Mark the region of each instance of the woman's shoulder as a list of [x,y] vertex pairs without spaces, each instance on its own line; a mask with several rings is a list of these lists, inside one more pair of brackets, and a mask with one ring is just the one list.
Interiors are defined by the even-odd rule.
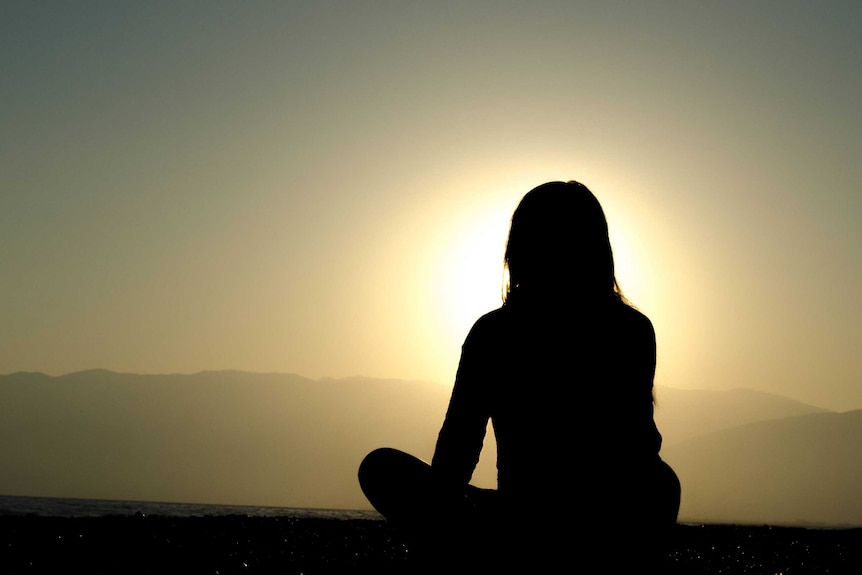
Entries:
[[482,315],[475,321],[471,329],[471,333],[476,331],[495,330],[511,321],[511,314],[505,306],[501,306]]
[[514,310],[505,305],[482,314],[472,325],[467,336],[467,340],[494,340],[507,337],[507,334],[511,334],[513,330],[517,331],[518,313]]
[[627,303],[621,302],[616,306],[619,311],[620,315],[624,321],[629,321],[633,323],[652,328],[652,323],[647,315],[635,307]]
[[624,337],[624,333],[629,335],[625,339],[631,338],[631,342],[639,342],[638,345],[648,341],[655,343],[655,330],[651,320],[646,314],[634,307],[623,302],[619,303],[617,315],[618,319],[616,331],[620,337]]
[[[646,314],[634,307],[624,302],[615,302],[610,309],[602,307],[603,311],[593,307],[583,316],[585,310],[562,308],[551,314],[566,321],[576,321],[578,317],[585,319],[589,317],[603,321],[610,321],[610,324],[627,331],[655,333],[652,322]],[[517,329],[533,322],[541,320],[549,320],[546,314],[540,314],[539,318],[534,317],[526,310],[503,305],[482,315],[475,321],[468,334],[468,338],[481,337],[490,334],[501,334],[510,329]]]

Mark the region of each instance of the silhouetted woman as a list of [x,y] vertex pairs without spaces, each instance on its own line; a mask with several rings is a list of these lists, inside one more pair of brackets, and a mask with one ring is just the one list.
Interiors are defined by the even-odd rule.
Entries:
[[[676,475],[660,458],[661,436],[653,420],[656,341],[651,321],[627,302],[617,284],[606,219],[598,200],[585,185],[573,181],[544,183],[525,195],[513,213],[504,260],[508,275],[503,306],[479,318],[465,339],[450,401],[429,467],[408,455],[386,447],[370,453],[360,466],[359,481],[370,502],[389,520],[402,525],[442,563],[471,555],[479,566],[493,559],[498,566],[556,566],[569,560],[614,563],[628,557],[640,566],[664,541],[677,518],[681,491]],[[469,485],[482,448],[489,419],[497,442],[497,490],[483,490]]]

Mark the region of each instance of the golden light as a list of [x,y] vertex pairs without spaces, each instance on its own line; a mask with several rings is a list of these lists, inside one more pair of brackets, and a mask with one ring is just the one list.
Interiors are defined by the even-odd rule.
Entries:
[[[397,264],[391,264],[387,273],[405,282],[399,292],[404,302],[390,301],[391,307],[401,309],[402,332],[415,335],[399,341],[413,360],[406,365],[422,365],[423,378],[450,384],[456,369],[461,345],[473,324],[480,316],[501,306],[504,283],[503,257],[512,213],[532,181],[539,179],[534,177],[528,181],[505,182],[498,186],[459,182],[448,187],[472,192],[461,197],[439,196],[400,221],[405,227],[392,235],[416,240],[399,246]],[[625,193],[598,194],[607,214],[618,279],[624,294],[640,309],[649,312],[654,305],[648,266],[653,264],[649,257],[650,243],[640,230],[637,206],[627,202]]]
[[639,264],[639,259],[635,252],[635,248],[625,230],[621,228],[611,228],[610,232],[611,246],[613,251],[616,277],[623,294],[633,303],[643,302],[647,295],[644,290],[645,283],[643,274]]
[[502,305],[503,275],[503,259],[511,214],[513,207],[509,202],[502,202],[496,205],[475,208],[461,217],[449,228],[448,235],[441,243],[437,257],[441,273],[439,277],[440,313],[441,327],[446,336],[461,341],[465,337],[473,323],[483,314]]
[[[517,203],[510,200],[476,207],[465,213],[444,232],[437,247],[435,270],[439,270],[435,292],[440,299],[438,322],[446,337],[461,341],[465,337],[473,323],[483,314],[501,305],[504,280],[503,259],[511,215]],[[616,213],[613,220],[609,221],[611,242],[614,254],[617,277],[624,294],[634,303],[643,303],[649,298],[636,242],[632,238],[620,216]]]

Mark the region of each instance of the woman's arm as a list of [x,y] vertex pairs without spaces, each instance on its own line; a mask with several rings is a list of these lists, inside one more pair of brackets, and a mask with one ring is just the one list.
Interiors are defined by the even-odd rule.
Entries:
[[482,351],[482,340],[474,326],[464,343],[453,389],[446,414],[438,436],[432,463],[432,470],[445,481],[463,485],[469,483],[480,456],[490,415],[488,391],[487,358]]

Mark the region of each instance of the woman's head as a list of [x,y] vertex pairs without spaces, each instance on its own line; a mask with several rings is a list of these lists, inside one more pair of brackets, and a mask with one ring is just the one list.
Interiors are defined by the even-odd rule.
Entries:
[[596,299],[610,298],[623,299],[615,278],[613,255],[609,240],[608,227],[602,207],[589,189],[577,181],[545,183],[529,191],[522,199],[513,214],[503,263],[509,275],[505,291],[505,303],[510,303],[515,300],[539,298],[557,301],[561,298]]

